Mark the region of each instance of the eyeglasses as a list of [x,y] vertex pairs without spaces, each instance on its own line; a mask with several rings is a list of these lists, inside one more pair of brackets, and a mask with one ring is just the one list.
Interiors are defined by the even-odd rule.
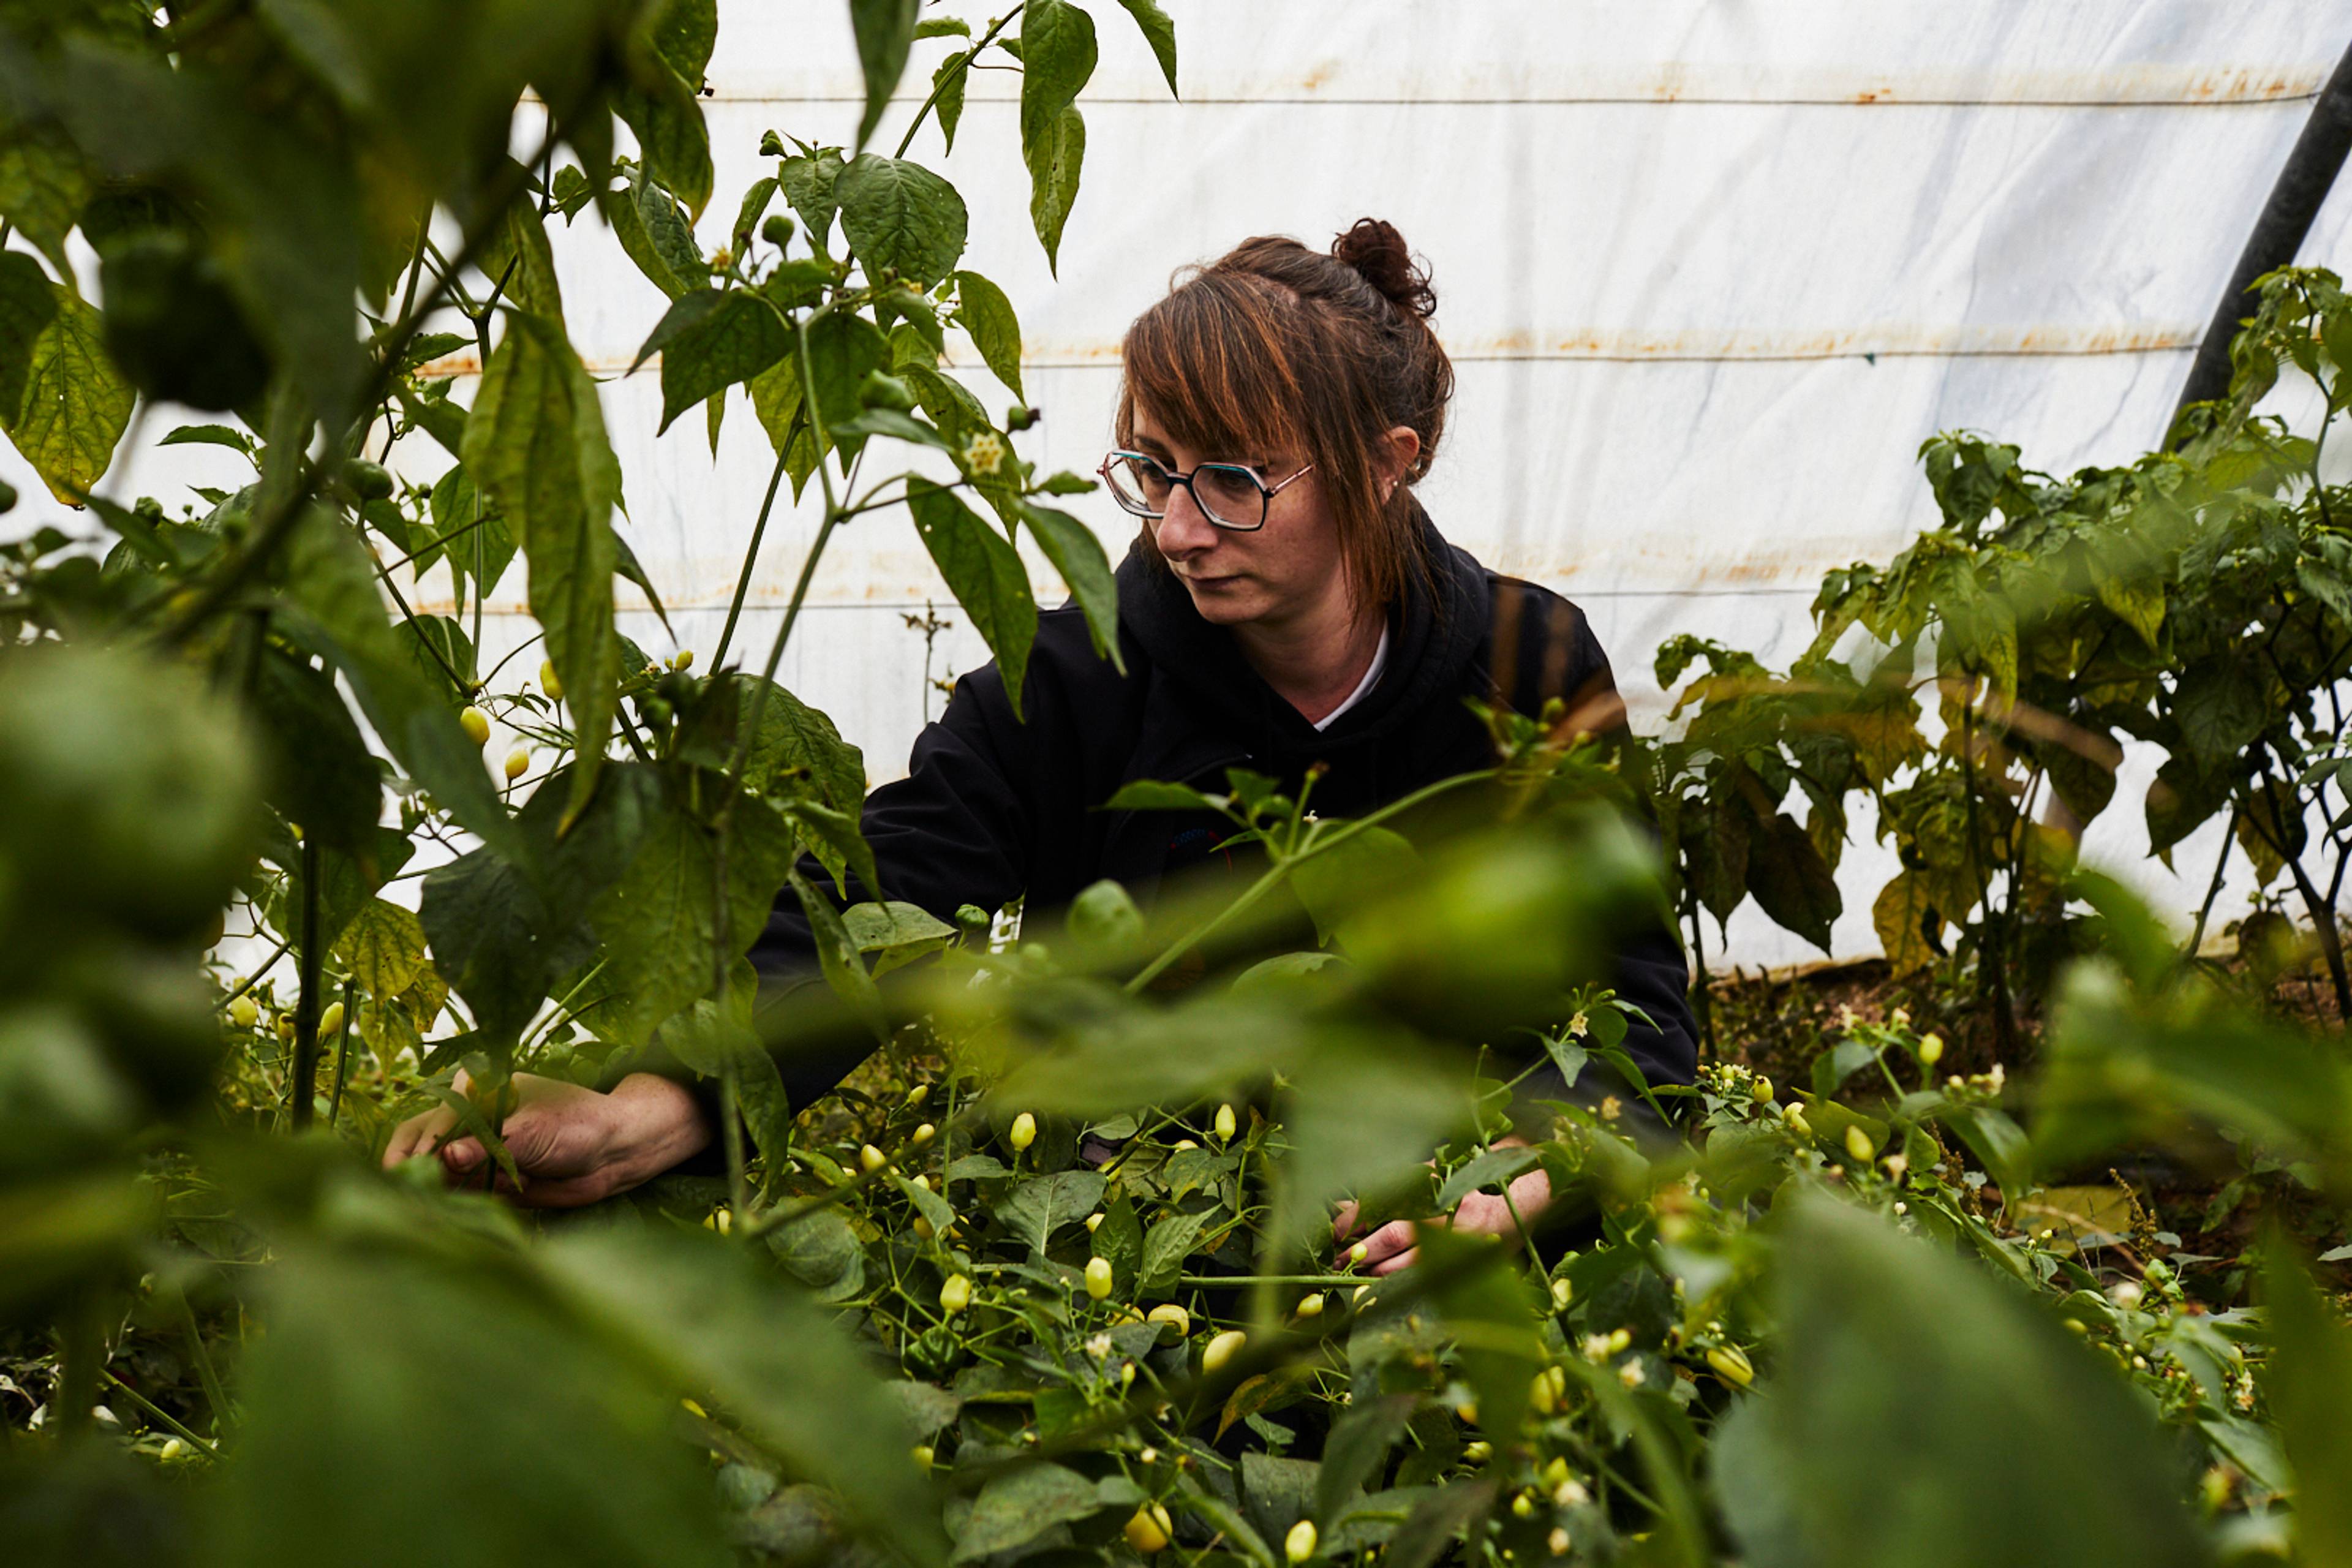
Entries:
[[1253,467],[1226,463],[1202,463],[1187,473],[1173,470],[1147,454],[1125,449],[1110,451],[1098,471],[1118,504],[1135,516],[1155,520],[1164,517],[1172,489],[1181,485],[1192,494],[1195,505],[1212,524],[1232,531],[1247,531],[1263,528],[1272,498],[1314,468],[1310,463],[1271,486]]

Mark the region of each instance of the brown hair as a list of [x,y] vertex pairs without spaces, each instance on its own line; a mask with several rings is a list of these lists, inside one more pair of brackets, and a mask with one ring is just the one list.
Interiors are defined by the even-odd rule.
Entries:
[[[1427,271],[1413,261],[1398,229],[1379,219],[1363,218],[1319,255],[1290,237],[1250,237],[1213,263],[1180,273],[1169,295],[1139,315],[1126,335],[1115,436],[1130,444],[1139,403],[1178,442],[1203,454],[1238,454],[1276,440],[1315,466],[1338,526],[1342,559],[1360,604],[1383,608],[1398,600],[1409,582],[1430,583],[1429,548],[1414,519],[1409,486],[1427,472],[1443,432],[1454,376],[1429,321],[1436,301]],[[1405,425],[1420,435],[1420,451],[1392,496],[1381,497],[1373,461],[1387,430]],[[1140,536],[1146,557],[1164,566],[1150,527]]]

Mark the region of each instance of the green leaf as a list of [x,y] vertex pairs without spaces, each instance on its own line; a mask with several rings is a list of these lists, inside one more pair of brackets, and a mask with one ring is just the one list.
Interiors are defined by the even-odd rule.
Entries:
[[624,250],[645,275],[674,300],[692,289],[708,286],[708,270],[686,219],[667,193],[646,178],[643,167],[632,168],[626,186],[604,197],[602,205]]
[[1152,780],[1133,780],[1122,785],[1099,809],[1129,811],[1201,811],[1222,812],[1224,803],[1223,797],[1212,796],[1188,785]]
[[917,531],[949,586],[995,657],[1016,719],[1021,713],[1021,693],[1026,662],[1036,627],[1036,609],[1023,564],[1010,542],[962,503],[952,491],[925,480],[908,480],[908,497]]
[[1122,673],[1126,670],[1118,638],[1117,586],[1113,571],[1099,539],[1086,525],[1069,514],[1024,499],[1018,504],[1019,516],[1028,524],[1041,549],[1062,576],[1085,616],[1095,649]]
[[811,925],[822,972],[832,989],[880,1042],[887,1035],[887,1022],[879,994],[838,909],[793,868],[787,879]]
[[694,85],[670,72],[656,90],[623,89],[614,95],[614,110],[635,132],[646,171],[652,178],[683,201],[689,217],[698,217],[710,199],[713,177],[708,129]]
[[1181,97],[1177,81],[1177,52],[1174,25],[1155,0],[1120,0],[1146,37],[1171,89],[1171,97]]
[[288,818],[321,844],[352,852],[373,846],[382,806],[383,773],[346,708],[331,674],[273,647],[263,652],[247,700],[268,755],[267,799]]
[[1032,223],[1048,257],[1050,269],[1057,275],[1058,244],[1078,189],[1086,140],[1085,124],[1080,111],[1074,106],[1064,109],[1035,143],[1024,143],[1024,154],[1032,180]]
[[1532,1148],[1516,1148],[1490,1149],[1470,1160],[1448,1177],[1434,1200],[1437,1211],[1449,1213],[1471,1193],[1492,1187],[1502,1187],[1537,1164],[1538,1154]]
[[780,161],[779,178],[788,200],[802,219],[812,245],[823,248],[839,206],[833,191],[834,181],[845,164],[838,149],[827,148]]
[[1832,921],[1842,912],[1843,901],[1832,873],[1804,828],[1785,813],[1778,813],[1769,824],[1759,824],[1749,838],[1747,874],[1748,889],[1761,908],[1778,923],[1828,952]]
[[1139,1290],[1143,1248],[1143,1233],[1139,1220],[1124,1189],[1112,1194],[1103,1211],[1104,1218],[1092,1234],[1091,1246],[1093,1255],[1108,1260],[1113,1268],[1114,1294],[1126,1300]]
[[730,232],[730,248],[739,258],[750,250],[766,212],[781,185],[774,176],[764,176],[748,188],[740,205],[737,217]]
[[861,952],[879,954],[873,968],[877,975],[952,943],[957,931],[914,904],[898,901],[857,903],[843,912],[844,924]]
[[562,320],[562,302],[550,243],[537,208],[527,199],[519,199],[509,206],[500,224],[494,227],[478,265],[485,275],[502,286],[502,298],[520,309],[556,322]]
[[[1969,1563],[2122,1563],[2189,1565],[2210,1561],[2206,1537],[2180,1507],[2169,1453],[2141,1398],[2056,1322],[1990,1277],[1835,1200],[1811,1197],[1795,1205],[1782,1237],[1780,1366],[1770,1389],[1770,1439],[1790,1480],[1790,1520],[1807,1562],[1822,1568],[1903,1568]],[[2000,1476],[1999,1507],[1953,1478]]]
[[[422,1530],[453,1532],[433,1554],[457,1568],[481,1568],[531,1560],[595,1561],[610,1556],[721,1568],[730,1562],[700,1459],[670,1432],[681,1386],[635,1339],[656,1335],[552,1303],[529,1258],[427,1221],[379,1188],[337,1172],[322,1201],[367,1240],[344,1250],[282,1237],[258,1314],[268,1324],[240,1367],[241,1436],[208,1515],[207,1544],[226,1562],[320,1562],[322,1542],[394,1542]],[[645,1238],[599,1266],[612,1286],[651,1293],[693,1289]],[[667,1321],[666,1356],[698,1351],[710,1331],[705,1319]],[[824,1322],[803,1342],[797,1321],[773,1354],[818,1357],[832,1350]],[[457,1444],[415,1442],[460,1409],[474,1441]],[[581,1256],[584,1243],[558,1243],[558,1263]],[[832,1352],[836,1368],[855,1366],[854,1353]]]
[[614,724],[621,658],[614,620],[613,579],[618,560],[611,514],[620,491],[620,468],[607,440],[596,389],[558,323],[516,311],[478,390],[466,436],[465,467],[516,531],[528,563],[530,606],[545,631],[550,657],[562,679],[575,730],[577,763],[572,770],[570,816],[576,816],[593,793]]
[[[945,1555],[930,1493],[909,1455],[894,1408],[865,1357],[831,1315],[762,1277],[741,1253],[699,1232],[650,1230],[570,1236],[551,1244],[547,1268],[569,1282],[576,1300],[621,1343],[661,1371],[674,1392],[707,1391],[790,1468],[837,1490],[866,1532],[916,1564],[936,1563]],[[668,1553],[656,1550],[643,1560],[667,1561]],[[557,1366],[550,1375],[570,1376],[570,1369]]]
[[961,197],[949,182],[916,163],[864,153],[843,169],[833,183],[845,237],[872,279],[890,269],[928,288],[947,278],[965,247],[969,217]]
[[861,150],[872,133],[906,68],[919,18],[920,0],[851,0],[850,13],[865,83],[865,104],[855,145]]
[[[714,910],[715,847],[711,831],[673,804],[650,823],[620,879],[589,906],[589,919],[604,946],[612,1005],[599,1015],[599,1032],[625,1044],[643,1044],[664,1021],[710,991],[714,975]],[[786,884],[795,837],[772,807],[746,798],[734,810],[728,858],[729,963],[741,956],[761,931],[777,893]]]
[[506,854],[520,853],[521,842],[485,767],[480,749],[464,732],[451,706],[422,677],[407,646],[387,617],[372,563],[355,535],[323,509],[313,509],[294,530],[278,564],[285,593],[275,616],[297,642],[330,660],[342,672],[372,728],[395,759],[461,825]]
[[972,1562],[1023,1544],[1050,1527],[1090,1516],[1105,1506],[1094,1482],[1067,1468],[1045,1462],[1015,1468],[989,1481],[976,1498],[957,1541],[953,1561]]
[[967,53],[960,52],[951,55],[936,68],[933,75],[934,111],[943,136],[943,153],[951,154],[953,142],[964,105],[970,73],[971,56]]
[[2294,1495],[2297,1558],[2305,1563],[2338,1568],[2352,1562],[2352,1497],[2339,1482],[2352,1472],[2352,1339],[2333,1305],[2316,1289],[2305,1268],[2284,1242],[2273,1240],[2263,1261],[2263,1276],[2273,1344],[2269,1393],[2298,1482]]
[[1107,1184],[1105,1176],[1095,1171],[1063,1171],[1018,1182],[993,1205],[996,1216],[1036,1256],[1043,1254],[1055,1231],[1079,1222],[1101,1202]]
[[430,870],[421,889],[421,921],[439,972],[467,1003],[478,1030],[491,1040],[510,1045],[534,1016],[558,975],[588,958],[594,945],[574,915],[559,916],[551,910],[530,878],[510,862],[482,847]]
[[1402,1436],[1418,1399],[1412,1394],[1399,1394],[1359,1400],[1334,1424],[1326,1443],[1315,1489],[1314,1515],[1328,1534],[1341,1511],[1365,1487],[1380,1479],[1388,1450]]
[[1020,41],[1024,67],[1020,121],[1024,159],[1032,177],[1032,218],[1051,266],[1055,263],[1062,229],[1076,192],[1084,148],[1084,127],[1074,102],[1094,70],[1098,52],[1092,17],[1067,0],[1024,0]]
[[334,942],[332,951],[369,994],[381,998],[400,994],[413,984],[425,963],[425,935],[417,914],[380,898],[370,900]]
[[792,345],[792,331],[773,304],[755,290],[735,289],[718,295],[713,305],[693,312],[691,321],[665,338],[664,331],[695,296],[687,296],[675,304],[647,342],[648,350],[660,339],[663,416],[657,434],[665,431],[678,416],[737,383],[748,381],[781,359]]
[[21,252],[0,252],[0,415],[12,421],[23,407],[36,349],[58,315],[57,290],[33,258]]
[[48,281],[31,257],[18,253],[0,258],[0,426],[59,500],[77,507],[110,466],[116,446],[128,424],[136,395],[107,356],[101,342],[102,321],[99,312],[72,291]]
[[1220,1217],[1214,1211],[1171,1214],[1155,1223],[1145,1235],[1136,1283],[1136,1292],[1143,1299],[1163,1299],[1175,1294],[1183,1264],[1199,1245],[1202,1235]]
[[[862,810],[866,787],[861,751],[845,741],[832,720],[822,711],[803,703],[785,687],[767,682],[767,699],[761,710],[760,731],[747,752],[742,780],[747,786],[764,793],[806,793],[831,809],[855,818]],[[748,715],[758,677],[737,677],[740,713]],[[805,776],[805,785],[793,786],[786,775],[797,773]]]
[[953,274],[959,304],[958,319],[992,374],[1016,395],[1024,397],[1021,366],[1022,338],[1018,321],[1009,300],[998,286],[976,271],[961,270]]
[[2195,763],[2218,770],[2234,765],[2246,747],[2260,734],[2267,714],[2261,683],[2240,658],[2226,656],[2192,661],[2179,671],[2171,709]]
[[90,177],[79,153],[68,142],[53,136],[39,136],[20,129],[0,142],[0,214],[47,258],[61,278],[70,279],[74,273],[66,247],[67,237],[76,226],[90,194]]

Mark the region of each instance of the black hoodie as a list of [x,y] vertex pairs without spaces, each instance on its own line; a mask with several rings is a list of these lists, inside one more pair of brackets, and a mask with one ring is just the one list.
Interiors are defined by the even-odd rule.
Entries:
[[[1238,765],[1277,777],[1292,791],[1309,763],[1328,764],[1311,798],[1321,816],[1356,816],[1434,782],[1491,765],[1492,742],[1462,700],[1500,700],[1530,714],[1555,694],[1575,706],[1614,692],[1608,664],[1580,610],[1550,591],[1496,574],[1440,538],[1423,515],[1433,562],[1433,592],[1413,589],[1391,617],[1388,658],[1376,686],[1320,732],[1255,672],[1230,635],[1201,618],[1174,576],[1133,549],[1117,571],[1124,676],[1095,651],[1082,613],[1072,605],[1042,613],[1023,685],[1024,718],[1016,720],[993,661],[960,679],[943,715],[916,740],[908,777],[873,791],[861,819],[887,895],[950,920],[963,904],[992,910],[1024,895],[1030,911],[1055,910],[1097,879],[1114,879],[1147,905],[1163,877],[1205,857],[1217,836],[1196,816],[1093,810],[1128,781],[1156,778],[1224,792],[1224,769]],[[1659,1026],[1633,1028],[1624,1045],[1653,1082],[1690,1083],[1696,1062],[1685,960],[1672,930],[1663,925],[1628,936],[1619,952],[1617,989]],[[805,917],[787,897],[751,952],[770,993],[814,975],[815,949]],[[836,1085],[864,1053],[796,1055],[779,1061],[792,1106],[801,1109]],[[1557,1079],[1526,1086],[1538,1095],[1558,1095]]]

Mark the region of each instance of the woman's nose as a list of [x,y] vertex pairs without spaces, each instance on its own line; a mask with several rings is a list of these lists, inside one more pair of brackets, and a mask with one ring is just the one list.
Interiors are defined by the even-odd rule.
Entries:
[[1202,552],[1216,543],[1219,531],[1202,514],[1189,486],[1178,485],[1171,488],[1163,514],[1155,526],[1155,541],[1163,556],[1181,558]]

